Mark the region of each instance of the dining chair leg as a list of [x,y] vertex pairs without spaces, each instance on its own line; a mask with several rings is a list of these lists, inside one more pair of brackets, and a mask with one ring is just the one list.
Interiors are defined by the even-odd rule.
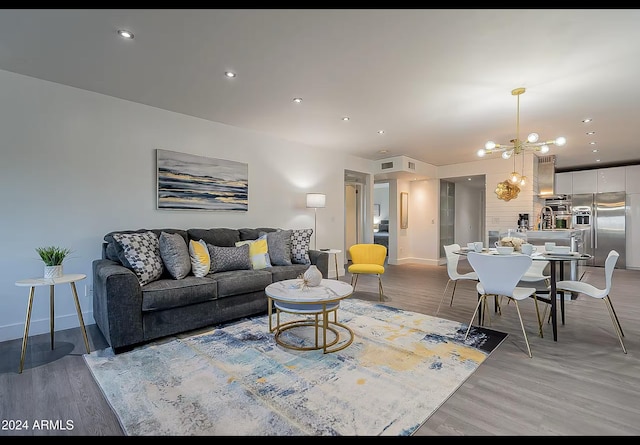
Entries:
[[615,320],[619,329],[621,336],[624,337],[624,332],[623,334],[622,328],[616,313],[613,307],[611,299],[608,295],[606,298],[608,299],[609,305],[607,305],[611,308],[611,312],[615,318]]
[[458,281],[456,280],[454,280],[454,284],[452,293],[450,303],[450,308],[452,305],[453,301],[457,284]]
[[358,277],[359,275],[357,274],[353,274],[351,280],[351,285],[353,288],[354,293],[356,288]]
[[622,337],[622,331],[614,311],[610,300],[608,296],[604,298],[604,300],[610,315],[613,323],[622,348],[624,353],[627,354],[627,353]]
[[481,305],[482,304],[485,297],[484,295],[480,296],[480,297],[476,306],[467,330],[464,339],[466,340],[469,334],[472,324],[472,322],[476,316]]
[[[486,297],[485,296],[483,305],[484,311],[484,312],[487,316],[488,320],[488,326],[492,326],[491,316],[490,315],[490,311],[488,311],[488,302]],[[494,298],[497,298],[497,296],[494,296]],[[484,324],[484,319],[483,321],[483,326]]]
[[[536,311],[537,318],[539,330],[539,336],[543,339],[542,321],[545,317],[541,318],[540,316],[539,307],[537,297],[538,296],[534,293],[533,295]],[[545,309],[546,311],[546,306]]]
[[381,278],[381,277],[378,273],[379,289],[379,298],[382,303],[383,300],[383,295],[384,293]]
[[[450,278],[447,283],[443,292],[441,300],[436,311],[435,315],[438,315],[441,305],[444,300],[446,294],[447,288],[448,290],[449,285],[452,281]],[[455,286],[454,288],[454,293],[455,291]],[[453,295],[452,298],[453,300]]]
[[524,326],[523,322],[519,308],[518,301],[514,300],[518,314],[522,330],[525,340],[528,352],[529,357],[532,358],[532,354],[530,348],[527,335]]

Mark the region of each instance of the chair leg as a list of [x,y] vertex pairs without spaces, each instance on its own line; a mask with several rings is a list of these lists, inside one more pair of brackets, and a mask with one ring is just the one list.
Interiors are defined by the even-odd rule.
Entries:
[[353,288],[354,293],[356,288],[358,277],[359,275],[357,274],[353,274],[351,280],[351,285]]
[[[435,315],[438,315],[441,305],[444,300],[446,294],[447,288],[448,290],[449,285],[452,281],[450,278],[447,283],[443,292],[441,300],[439,304],[436,312]],[[455,289],[454,290],[455,292]],[[453,300],[453,297],[452,298]]]
[[607,297],[609,304],[610,309],[611,307],[611,312],[615,318],[615,320],[617,323],[621,336],[624,337],[624,332],[623,334],[622,328],[616,313],[613,307],[612,302],[610,296],[607,296]]
[[532,358],[532,354],[530,348],[527,335],[525,330],[518,303],[515,299],[514,301],[518,314],[522,330],[525,340],[528,351],[528,354],[530,358]]
[[469,323],[469,325],[464,338],[466,340],[469,334],[472,323],[477,313],[480,306],[484,301],[486,299],[485,295],[481,295],[476,306],[473,314]]
[[609,297],[608,296],[603,298],[607,307],[616,331],[618,337],[624,353],[627,353],[622,337],[622,331],[618,320]]
[[452,305],[453,301],[457,284],[457,280],[455,280],[454,283],[453,291],[451,297],[450,304],[450,308]]
[[380,274],[378,274],[379,288],[379,298],[382,303],[383,300],[383,295],[384,293]]
[[[537,318],[539,330],[539,336],[543,339],[542,321],[545,317],[541,318],[540,316],[539,307],[537,297],[538,296],[534,293],[533,295],[536,311]],[[545,306],[545,310],[546,312],[546,308]]]

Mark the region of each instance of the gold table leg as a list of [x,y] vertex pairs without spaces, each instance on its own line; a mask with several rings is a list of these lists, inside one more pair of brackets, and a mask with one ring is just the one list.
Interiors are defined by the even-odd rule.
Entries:
[[54,289],[55,285],[50,285],[50,334],[51,348],[53,351],[54,347]]
[[26,317],[25,327],[22,344],[21,357],[20,362],[19,373],[22,373],[23,369],[24,361],[26,353],[28,335],[32,308],[33,301],[34,297],[35,287],[31,287],[30,289],[28,305]]
[[75,282],[71,282],[70,284],[74,298],[78,316],[87,352],[90,353],[90,349],[87,335],[80,306],[77,292]]

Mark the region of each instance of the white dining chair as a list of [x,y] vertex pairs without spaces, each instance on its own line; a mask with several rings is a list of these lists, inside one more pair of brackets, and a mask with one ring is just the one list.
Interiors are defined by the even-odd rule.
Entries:
[[472,271],[465,273],[458,273],[458,264],[460,255],[453,252],[460,251],[461,247],[460,244],[453,244],[444,246],[447,263],[447,271],[449,278],[442,295],[442,297],[435,314],[438,314],[450,283],[453,283],[453,289],[451,297],[450,306],[452,306],[457,283],[459,280],[464,280],[478,282],[478,277],[476,272]]
[[605,261],[605,287],[601,289],[583,281],[566,280],[558,281],[556,285],[558,290],[562,290],[572,292],[583,294],[593,298],[604,300],[606,306],[608,310],[621,345],[624,353],[627,353],[623,340],[624,334],[620,323],[611,301],[610,294],[614,269],[619,257],[619,253],[615,250],[611,250],[608,255]]
[[538,323],[539,333],[541,329],[541,322],[535,287],[517,287],[523,276],[531,266],[533,261],[529,256],[520,254],[512,255],[493,255],[470,252],[467,256],[469,262],[478,275],[479,282],[477,288],[479,299],[471,319],[465,337],[465,341],[468,336],[474,319],[481,305],[488,314],[486,301],[487,296],[506,297],[510,301],[514,301],[527,348],[529,357],[533,357],[531,351],[518,302],[530,297],[534,298]]

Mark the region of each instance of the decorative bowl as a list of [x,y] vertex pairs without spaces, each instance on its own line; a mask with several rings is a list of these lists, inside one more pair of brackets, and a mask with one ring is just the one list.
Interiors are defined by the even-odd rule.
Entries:
[[499,255],[508,255],[513,253],[514,251],[514,247],[512,246],[497,246],[496,249]]

